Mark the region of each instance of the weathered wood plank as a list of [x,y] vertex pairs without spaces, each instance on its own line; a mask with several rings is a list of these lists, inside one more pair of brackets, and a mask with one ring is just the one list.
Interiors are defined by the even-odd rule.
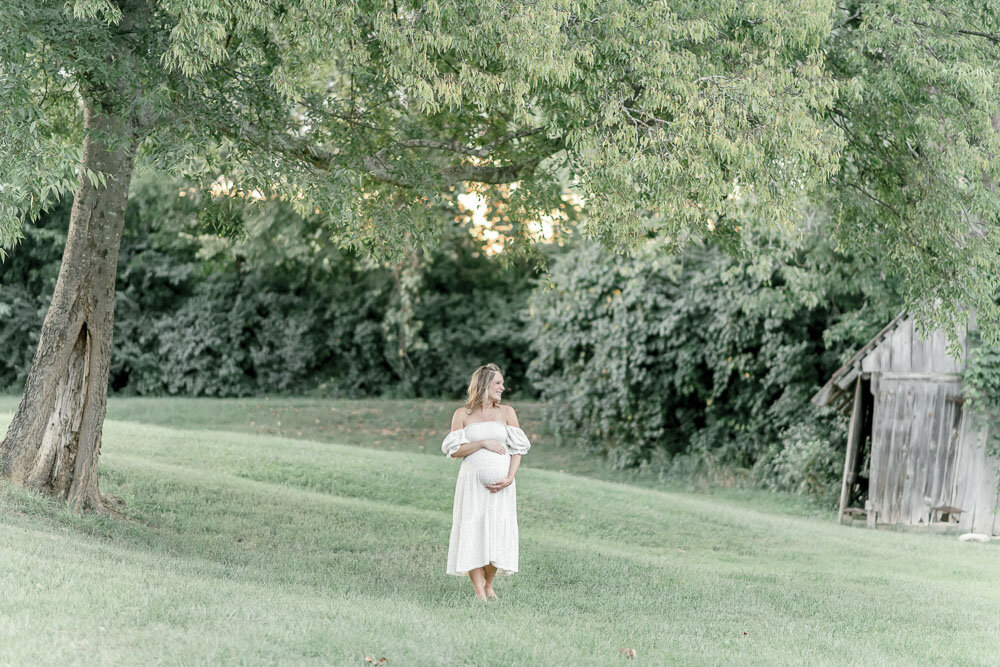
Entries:
[[926,492],[929,477],[932,473],[934,456],[937,450],[942,412],[945,410],[945,389],[948,385],[941,383],[924,383],[924,406],[917,409],[921,412],[919,432],[912,439],[914,455],[910,458],[913,462],[913,470],[907,494],[907,522],[912,525],[927,524],[929,519],[929,497]]
[[962,367],[961,359],[956,359],[949,355],[947,337],[943,330],[939,329],[934,332],[931,340],[933,352],[932,365],[932,371],[946,373],[950,372],[957,373],[961,371]]
[[959,434],[958,452],[953,497],[951,504],[963,510],[959,523],[962,529],[971,531],[973,515],[973,508],[974,486],[978,479],[979,464],[975,444],[976,436],[975,420],[968,411],[964,411]]
[[[983,508],[984,516],[982,521],[983,531],[987,534],[993,534],[997,518],[1000,514],[1000,495],[998,495],[998,474],[1000,474],[1000,462],[987,456],[986,464],[986,471],[983,482],[984,503]],[[989,434],[984,433],[984,442]]]
[[847,438],[847,443],[838,517],[838,523],[842,522],[844,513],[847,508],[851,487],[853,483],[853,477],[859,440],[862,436],[861,429],[863,421],[862,416],[862,380],[859,374],[856,381],[852,413]]
[[907,380],[919,380],[929,382],[961,382],[961,375],[958,373],[946,372],[948,373],[934,372],[902,372],[888,371],[882,374],[886,379]]
[[910,523],[910,507],[912,503],[911,493],[916,473],[916,465],[922,445],[920,439],[926,428],[923,415],[924,407],[929,400],[928,393],[932,385],[925,383],[917,383],[909,382],[907,392],[908,404],[902,420],[907,430],[905,440],[905,446],[901,453],[901,458],[899,464],[901,468],[898,483],[898,503],[899,507],[897,522],[902,523]]
[[896,397],[894,408],[890,416],[891,422],[887,424],[888,436],[886,440],[887,452],[885,475],[885,487],[882,511],[879,516],[879,523],[895,524],[899,522],[902,505],[902,496],[906,473],[906,463],[910,448],[911,420],[915,398],[912,383],[891,380],[885,382]]
[[872,379],[872,385],[874,392],[872,439],[869,467],[869,501],[875,515],[881,512],[885,494],[885,477],[888,460],[888,445],[889,433],[888,426],[891,422],[891,417],[895,407],[895,393],[889,390],[881,380],[879,374],[873,374]]
[[910,370],[913,372],[930,372],[932,367],[931,364],[933,352],[933,348],[929,341],[922,338],[918,327],[914,323],[911,339],[911,363]]
[[974,532],[989,533],[992,529],[996,509],[995,505],[996,491],[996,470],[994,461],[989,460],[986,451],[986,429],[978,425],[975,440],[975,447],[980,458],[979,471],[973,496],[974,507],[973,511],[972,528]]
[[862,360],[862,368],[863,372],[881,372],[882,370],[881,364],[882,350],[881,344],[874,347]]
[[864,356],[861,361],[861,368],[863,373],[867,373],[878,372],[879,370],[877,366],[876,359],[873,352],[870,352]]
[[888,370],[895,372],[907,372],[911,371],[911,353],[913,329],[913,323],[912,318],[907,318],[891,336],[891,343],[892,347],[890,368]]
[[926,511],[927,505],[923,499],[923,488],[925,483],[933,437],[934,417],[938,409],[938,402],[944,403],[943,395],[939,397],[940,383],[913,382],[914,402],[912,416],[910,420],[911,430],[909,441],[909,454],[907,458],[907,468],[901,500],[901,522],[915,525]]
[[[961,421],[962,405],[948,400],[947,396],[953,394],[946,394],[935,455],[929,464],[934,467],[928,479],[926,495],[931,498],[932,507],[952,504],[953,487],[955,472],[955,467]],[[956,383],[947,387],[945,392],[956,391],[961,386]]]

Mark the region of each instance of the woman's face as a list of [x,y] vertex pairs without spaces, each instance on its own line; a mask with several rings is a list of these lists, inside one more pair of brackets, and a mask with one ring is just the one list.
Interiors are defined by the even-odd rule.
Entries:
[[504,385],[503,376],[499,373],[495,373],[494,376],[490,382],[488,388],[488,398],[494,402],[500,402],[502,394],[504,390]]

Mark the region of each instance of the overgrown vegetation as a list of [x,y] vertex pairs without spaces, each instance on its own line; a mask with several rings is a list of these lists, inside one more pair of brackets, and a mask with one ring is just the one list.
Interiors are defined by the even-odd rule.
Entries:
[[880,329],[899,306],[898,296],[870,268],[835,251],[820,226],[801,239],[769,238],[776,262],[739,261],[711,246],[694,247],[674,257],[654,251],[632,258],[612,257],[588,246],[562,256],[551,269],[550,288],[536,291],[532,300],[531,336],[535,354],[529,373],[548,403],[554,431],[563,441],[575,441],[608,455],[621,467],[652,465],[667,475],[734,473],[752,477],[774,488],[832,496],[838,466],[835,451],[842,441],[845,424],[837,414],[817,412],[809,402],[811,395],[854,348]]
[[[394,264],[369,262],[327,240],[317,219],[300,217],[282,204],[227,208],[223,217],[198,215],[207,196],[169,182],[140,179],[130,203],[119,268],[111,386],[121,395],[242,396],[289,393],[335,396],[457,397],[471,368],[488,360],[500,363],[517,400],[540,395],[546,401],[551,428],[560,440],[609,458],[621,470],[648,466],[666,476],[736,480],[829,498],[836,480],[844,423],[836,415],[815,412],[808,398],[845,357],[895,314],[900,299],[871,265],[836,251],[825,224],[817,218],[799,235],[758,239],[769,251],[741,261],[714,245],[693,244],[678,254],[664,253],[657,240],[635,258],[617,257],[588,244],[552,250],[551,272],[539,283],[533,263],[487,257],[478,241],[458,224],[433,253],[415,247],[406,261]],[[0,268],[0,339],[8,353],[0,362],[0,385],[18,390],[35,351],[36,335],[57,271],[68,216],[62,207],[26,230],[27,238]]]
[[[533,393],[524,380],[527,361],[523,336],[526,298],[533,285],[534,265],[525,259],[509,265],[488,259],[466,229],[458,227],[430,253],[415,247],[403,264],[374,263],[338,246],[327,237],[318,218],[302,218],[282,203],[236,209],[223,239],[199,214],[204,197],[170,182],[140,181],[129,204],[119,263],[111,386],[120,393],[143,395],[238,396],[267,393],[316,391],[335,396],[397,395],[434,397],[462,392],[469,370],[488,358],[500,363],[522,395]],[[20,390],[37,346],[39,328],[54,287],[68,224],[68,207],[63,206],[24,229],[27,237],[0,267],[0,340],[6,352],[0,360],[0,386]]]
[[963,392],[967,403],[973,414],[988,428],[987,445],[987,454],[995,459],[1000,459],[1000,348],[984,343],[977,332],[969,332],[969,357],[962,375]]

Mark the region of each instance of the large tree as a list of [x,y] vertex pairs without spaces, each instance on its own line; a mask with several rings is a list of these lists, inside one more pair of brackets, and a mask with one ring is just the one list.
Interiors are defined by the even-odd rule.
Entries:
[[[0,445],[0,471],[6,478],[66,499],[77,508],[105,510],[96,471],[107,394],[116,261],[130,179],[137,159],[205,185],[221,177],[231,194],[285,198],[328,219],[329,232],[348,243],[385,256],[433,240],[443,209],[456,210],[455,196],[470,186],[498,200],[517,235],[520,223],[556,209],[568,186],[586,201],[586,231],[612,247],[628,247],[641,237],[692,232],[742,237],[751,227],[792,223],[804,197],[832,183],[831,200],[866,232],[845,226],[844,239],[892,248],[914,238],[907,226],[921,193],[913,192],[899,203],[882,193],[945,164],[945,179],[961,192],[976,191],[976,206],[954,240],[929,239],[914,275],[941,274],[929,286],[956,281],[955,263],[988,241],[994,140],[981,121],[987,105],[997,109],[993,71],[967,64],[996,62],[990,17],[903,1],[840,8],[818,0],[538,1],[533,2],[339,2],[334,0],[3,0],[0,2],[0,247],[16,243],[22,221],[72,192],[74,203],[61,271],[18,411]],[[918,76],[927,57],[913,44],[891,44],[892,29],[948,46],[937,56],[954,64],[936,79]],[[898,122],[915,96],[927,111],[907,126],[925,132],[904,142]],[[871,107],[875,89],[904,85],[894,107]],[[909,150],[919,157],[894,181],[892,151]],[[840,194],[856,191],[883,204],[866,209],[866,200]],[[953,160],[950,145],[960,142],[962,160]]]

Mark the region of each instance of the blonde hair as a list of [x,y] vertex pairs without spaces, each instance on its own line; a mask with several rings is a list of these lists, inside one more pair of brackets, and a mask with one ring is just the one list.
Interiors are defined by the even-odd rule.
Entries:
[[[479,367],[475,370],[470,380],[467,392],[467,400],[464,406],[467,412],[471,413],[482,405],[488,399],[488,391],[489,385],[497,374],[502,374],[501,370],[496,364],[490,363]],[[495,402],[492,407],[497,407],[500,402]]]

